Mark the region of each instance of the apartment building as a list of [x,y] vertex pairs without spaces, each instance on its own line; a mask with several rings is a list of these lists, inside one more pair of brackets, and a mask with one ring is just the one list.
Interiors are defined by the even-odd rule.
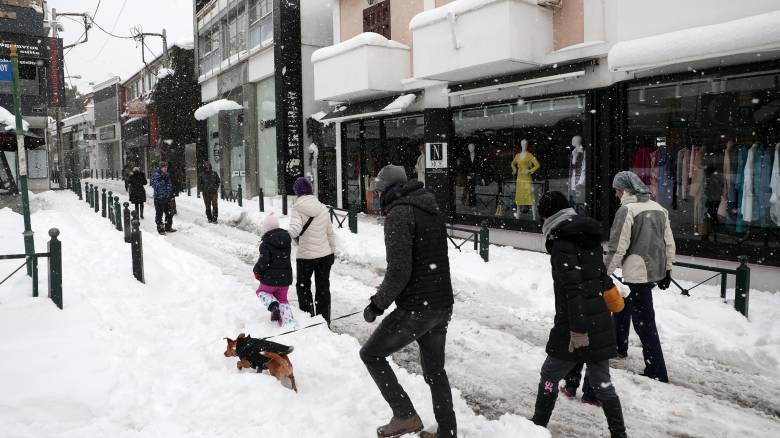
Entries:
[[772,164],[780,138],[780,61],[780,5],[770,0],[737,3],[727,0],[698,1],[584,0],[343,0],[333,2],[334,45],[313,53],[315,98],[332,106],[320,119],[332,135],[325,135],[335,151],[336,195],[341,206],[354,205],[366,213],[378,213],[378,199],[374,196],[373,177],[388,162],[405,166],[409,175],[425,181],[453,222],[518,231],[517,240],[530,249],[541,249],[540,224],[534,203],[546,190],[565,192],[576,209],[601,220],[607,228],[618,203],[611,192],[611,177],[619,170],[632,169],[648,184],[657,200],[669,210],[679,253],[727,259],[747,254],[753,262],[780,266],[780,236],[771,187]]

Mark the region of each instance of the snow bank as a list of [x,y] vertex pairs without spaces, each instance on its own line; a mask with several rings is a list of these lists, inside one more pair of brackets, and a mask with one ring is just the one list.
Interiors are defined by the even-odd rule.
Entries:
[[328,59],[362,46],[374,46],[395,49],[409,50],[409,47],[396,41],[390,40],[379,34],[371,32],[365,32],[338,44],[318,49],[311,55],[311,62],[314,63]]
[[506,1],[517,1],[534,5],[537,4],[535,0],[455,0],[440,7],[422,12],[413,17],[409,25],[410,30],[414,30],[440,21],[446,20],[451,15],[458,16],[462,14],[482,8],[491,4]]
[[[5,131],[15,131],[16,127],[16,122],[15,115],[0,105],[0,124],[5,124]],[[29,123],[22,119],[23,129],[24,131],[28,131],[29,127]]]
[[616,71],[646,69],[665,65],[688,62],[749,52],[757,52],[780,49],[780,11],[767,13],[713,25],[696,27],[618,43],[613,46],[608,55],[609,70]]
[[158,71],[157,76],[157,78],[161,80],[169,76],[171,76],[175,74],[175,70],[168,68],[162,68]]
[[381,111],[402,111],[406,109],[416,98],[416,94],[406,94],[400,96],[393,101],[382,109]]
[[242,106],[234,101],[225,99],[221,99],[211,102],[202,106],[195,111],[194,115],[197,120],[205,120],[216,115],[221,111],[239,110],[243,108]]

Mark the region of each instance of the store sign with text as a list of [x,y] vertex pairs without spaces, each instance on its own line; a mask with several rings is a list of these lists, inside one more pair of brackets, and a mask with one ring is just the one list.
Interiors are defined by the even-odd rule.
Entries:
[[140,99],[134,99],[127,102],[126,109],[127,117],[132,118],[141,118],[146,117],[147,111],[146,104]]
[[448,165],[447,156],[447,143],[439,142],[434,143],[426,143],[426,169],[446,169]]

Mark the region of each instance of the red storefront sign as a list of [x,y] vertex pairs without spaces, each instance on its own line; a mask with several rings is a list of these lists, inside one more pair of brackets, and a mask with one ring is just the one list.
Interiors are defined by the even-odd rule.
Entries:
[[62,63],[62,40],[57,38],[49,38],[49,69],[50,93],[49,106],[59,107],[64,105],[63,87],[64,85],[64,73]]
[[134,99],[127,102],[126,109],[127,117],[132,118],[139,118],[146,117],[147,113],[147,108],[145,103],[140,99]]

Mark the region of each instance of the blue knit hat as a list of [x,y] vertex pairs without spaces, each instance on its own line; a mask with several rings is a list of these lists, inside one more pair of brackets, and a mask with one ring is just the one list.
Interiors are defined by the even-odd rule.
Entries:
[[294,182],[293,189],[294,193],[298,196],[309,195],[313,194],[313,190],[311,182],[307,177],[300,177]]

